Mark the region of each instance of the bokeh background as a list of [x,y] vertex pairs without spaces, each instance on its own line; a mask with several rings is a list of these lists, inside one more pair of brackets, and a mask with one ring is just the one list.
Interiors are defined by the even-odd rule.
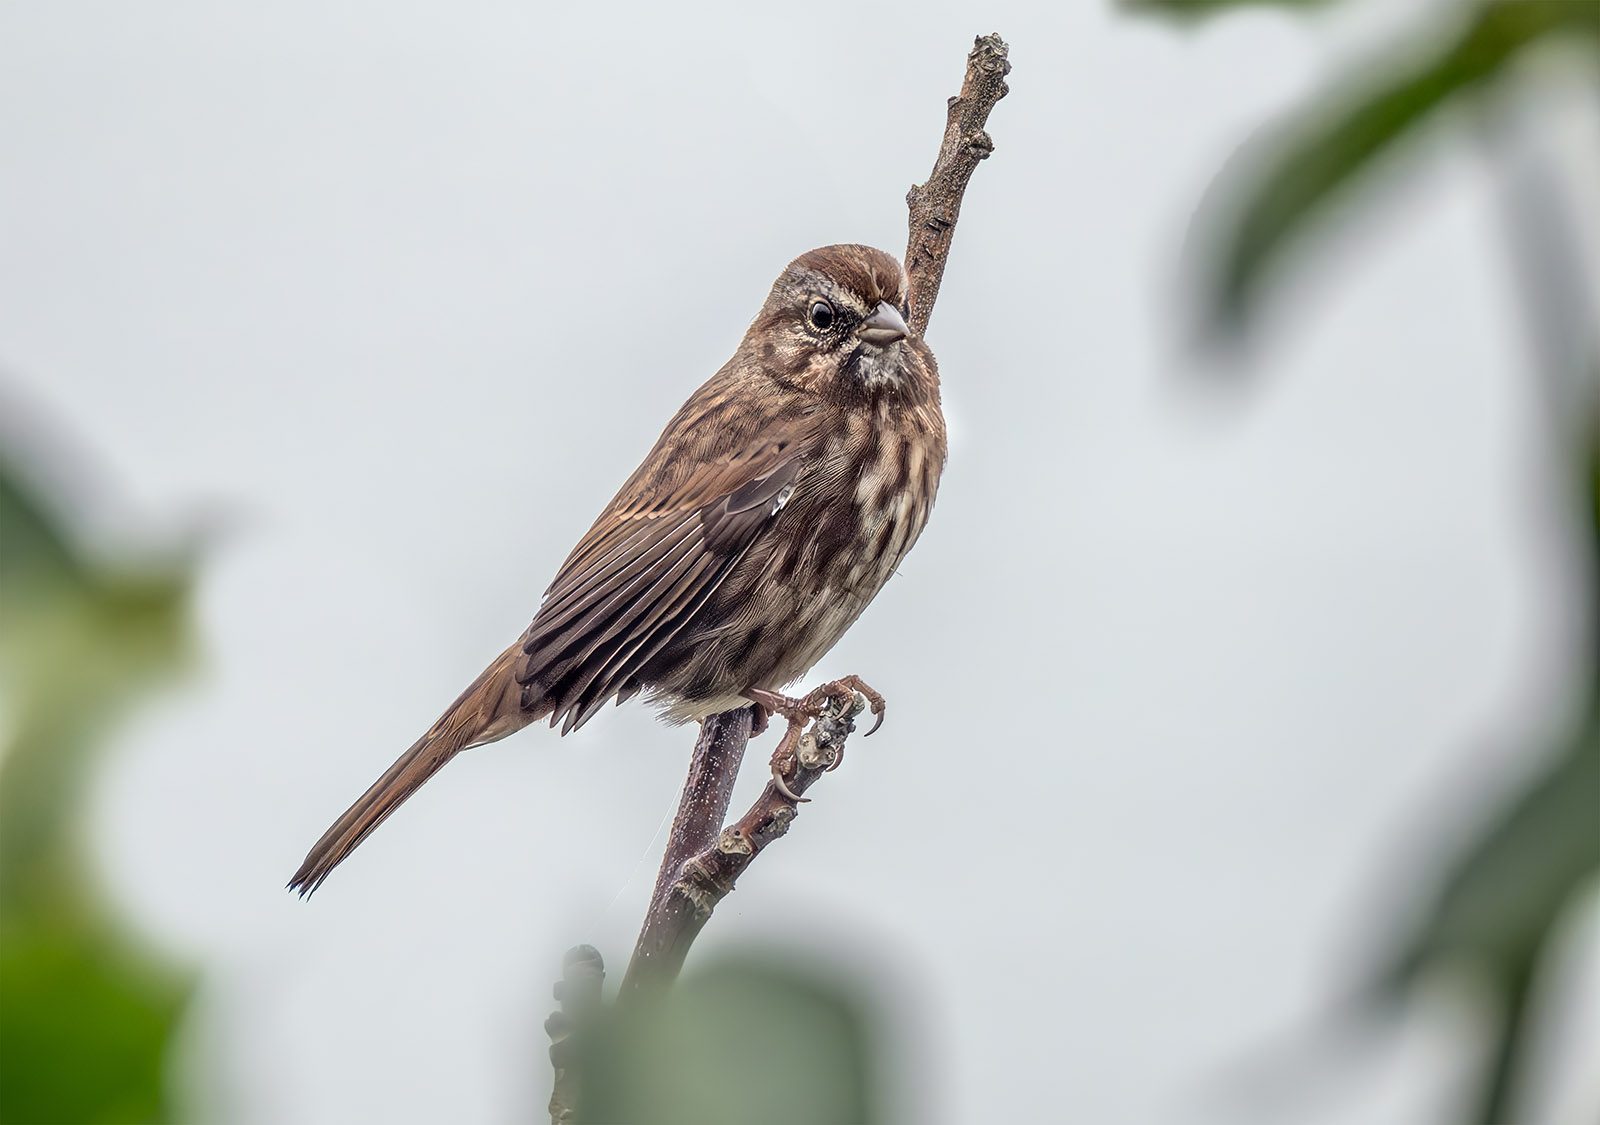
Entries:
[[1012,45],[1012,92],[990,119],[998,152],[974,177],[928,339],[940,356],[953,448],[934,521],[899,576],[813,678],[858,671],[891,697],[891,714],[718,911],[691,960],[761,953],[826,978],[867,1011],[879,1111],[891,1121],[1592,1122],[1600,1108],[1600,784],[1595,771],[1595,333],[1600,263],[1600,119],[1590,5],[1552,2],[1073,3],[544,6],[513,4],[0,3],[0,421],[6,756],[0,778],[0,1108],[8,1121],[536,1121],[550,1090],[542,1023],[565,948],[590,941],[620,973],[646,904],[692,735],[623,707],[563,741],[538,728],[454,762],[306,903],[281,889],[311,842],[527,621],[557,564],[689,391],[725,360],[784,262],[829,241],[904,247],[904,188],[927,174],[972,35],[998,29]]

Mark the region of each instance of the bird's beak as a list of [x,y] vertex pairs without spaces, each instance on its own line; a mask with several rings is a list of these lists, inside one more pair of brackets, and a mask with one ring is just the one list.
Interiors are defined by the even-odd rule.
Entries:
[[886,302],[880,302],[875,311],[862,322],[856,333],[859,338],[868,344],[879,347],[886,346],[909,335],[909,329],[897,309]]

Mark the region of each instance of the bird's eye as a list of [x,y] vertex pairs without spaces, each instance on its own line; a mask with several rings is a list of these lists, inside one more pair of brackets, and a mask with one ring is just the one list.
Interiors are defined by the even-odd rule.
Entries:
[[809,318],[811,323],[816,329],[825,331],[832,325],[835,315],[834,310],[830,303],[824,300],[818,300],[811,305],[809,312]]

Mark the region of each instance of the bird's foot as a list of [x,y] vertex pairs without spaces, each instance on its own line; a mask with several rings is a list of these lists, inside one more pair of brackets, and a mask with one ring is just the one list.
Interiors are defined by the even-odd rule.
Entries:
[[870,737],[881,726],[886,709],[886,701],[882,695],[863,681],[859,676],[852,674],[819,687],[808,696],[808,700],[820,694],[822,703],[844,691],[858,693],[866,699],[869,708],[874,717],[873,725],[864,733],[863,737]]
[[743,694],[758,706],[757,718],[760,729],[765,729],[763,711],[781,716],[792,725],[803,724],[820,716],[829,700],[848,693],[858,693],[864,697],[876,721],[863,737],[870,736],[881,726],[886,709],[886,702],[883,696],[859,677],[852,674],[821,685],[803,697],[791,697],[760,689],[749,689]]
[[757,725],[761,730],[765,728],[763,712],[778,715],[786,719],[791,726],[808,722],[820,716],[830,700],[849,693],[858,693],[864,697],[875,718],[873,725],[866,733],[868,737],[881,726],[886,704],[884,697],[859,677],[853,674],[822,684],[803,697],[791,697],[762,689],[753,688],[746,691],[744,695],[758,706]]
[[[756,704],[759,729],[765,729],[766,713],[782,716],[789,726],[772,757],[771,764],[774,789],[796,803],[810,800],[792,792],[785,777],[796,761],[795,748],[805,725],[823,714],[830,700],[844,696],[852,698],[858,693],[865,699],[875,717],[874,725],[865,734],[870,735],[881,725],[886,706],[883,696],[854,674],[821,685],[803,697],[795,698],[760,689],[750,689],[744,694]],[[826,771],[836,770],[843,760],[843,746],[839,745]]]

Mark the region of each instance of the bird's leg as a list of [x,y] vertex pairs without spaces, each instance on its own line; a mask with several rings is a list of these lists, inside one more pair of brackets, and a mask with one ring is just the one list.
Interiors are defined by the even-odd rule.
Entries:
[[792,791],[786,781],[785,774],[798,767],[798,760],[795,751],[805,723],[791,720],[788,727],[775,750],[770,761],[772,783],[775,789],[786,798],[798,804],[809,802],[810,798],[806,798]]
[[[758,719],[764,719],[769,715],[777,715],[786,719],[788,726],[770,760],[772,783],[775,789],[789,800],[800,804],[810,800],[792,792],[783,776],[795,761],[794,749],[804,726],[811,716],[807,713],[805,702],[761,689],[750,689],[743,694],[755,704]],[[766,723],[761,722],[761,728],[765,729]]]
[[752,687],[743,693],[746,698],[751,700],[755,705],[768,715],[781,716],[792,725],[799,723],[803,724],[815,716],[816,710],[808,706],[807,700],[782,695],[778,693]]
[[[744,695],[755,707],[755,717],[761,721],[759,730],[766,730],[766,716],[780,715],[789,721],[789,728],[778,742],[778,749],[773,750],[773,788],[797,804],[811,799],[791,790],[783,774],[795,761],[795,746],[800,740],[800,731],[806,724],[805,701],[758,688],[751,688]],[[752,730],[749,735],[753,737],[759,732]]]
[[753,716],[750,738],[754,739],[766,732],[771,714],[769,709],[760,702],[752,702]]

